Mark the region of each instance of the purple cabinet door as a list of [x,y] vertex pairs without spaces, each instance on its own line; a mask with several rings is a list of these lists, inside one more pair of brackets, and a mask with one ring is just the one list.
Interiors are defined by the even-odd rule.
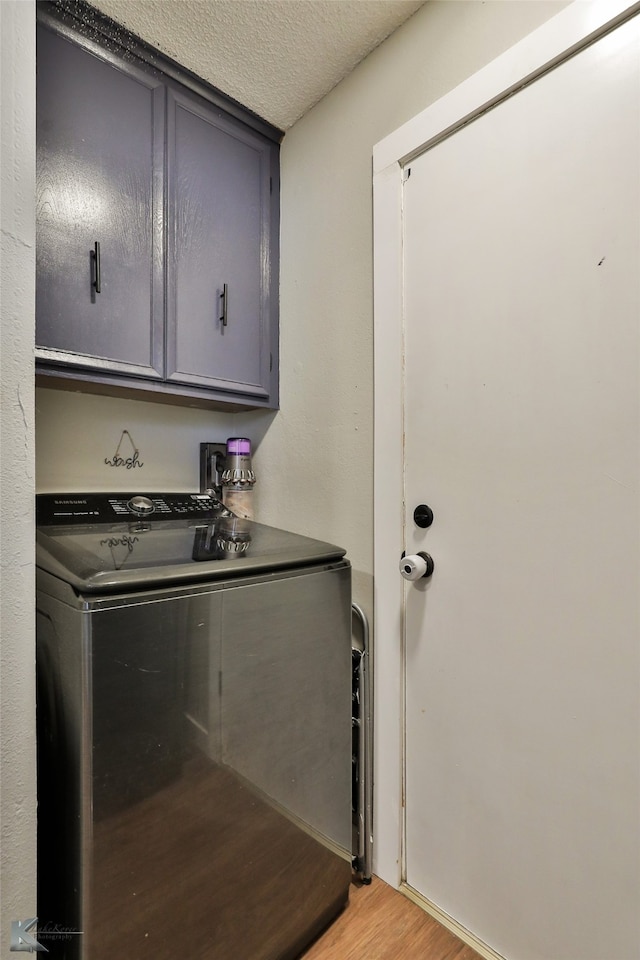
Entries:
[[36,337],[39,360],[138,377],[163,377],[163,172],[165,88],[162,82],[127,63],[107,63],[96,46],[79,46],[40,24],[37,43],[37,239]]
[[277,207],[274,215],[271,185],[276,147],[201,99],[176,90],[168,90],[168,192],[167,380],[277,403],[277,371],[272,371],[273,337],[276,332],[276,285]]

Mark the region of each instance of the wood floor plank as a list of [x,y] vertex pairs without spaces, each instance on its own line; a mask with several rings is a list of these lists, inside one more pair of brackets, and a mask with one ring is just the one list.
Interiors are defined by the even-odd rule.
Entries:
[[411,960],[481,960],[478,954],[408,899],[375,876],[371,884],[351,888],[348,906],[332,925],[302,956],[300,960]]

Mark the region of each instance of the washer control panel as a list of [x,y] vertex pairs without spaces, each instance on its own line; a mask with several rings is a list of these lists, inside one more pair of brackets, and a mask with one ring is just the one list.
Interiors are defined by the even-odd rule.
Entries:
[[36,496],[36,521],[39,526],[50,525],[109,523],[130,519],[171,520],[196,518],[209,519],[227,512],[222,503],[214,497],[203,493],[119,493],[113,494],[91,493],[87,494],[40,494]]

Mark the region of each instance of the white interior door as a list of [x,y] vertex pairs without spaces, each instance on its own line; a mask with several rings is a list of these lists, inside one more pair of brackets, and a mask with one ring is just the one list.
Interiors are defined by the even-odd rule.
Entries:
[[[635,17],[436,145],[404,167],[405,427],[405,548],[409,554],[425,549],[436,561],[432,579],[406,585],[405,882],[504,956],[516,960],[636,960],[640,954],[639,916],[639,563],[640,19]],[[436,517],[428,530],[413,524],[413,509],[425,502]]]

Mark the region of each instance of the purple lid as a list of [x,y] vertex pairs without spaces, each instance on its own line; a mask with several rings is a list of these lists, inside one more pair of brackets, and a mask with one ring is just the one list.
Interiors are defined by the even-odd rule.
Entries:
[[227,438],[227,454],[246,455],[251,455],[251,441],[246,438]]

